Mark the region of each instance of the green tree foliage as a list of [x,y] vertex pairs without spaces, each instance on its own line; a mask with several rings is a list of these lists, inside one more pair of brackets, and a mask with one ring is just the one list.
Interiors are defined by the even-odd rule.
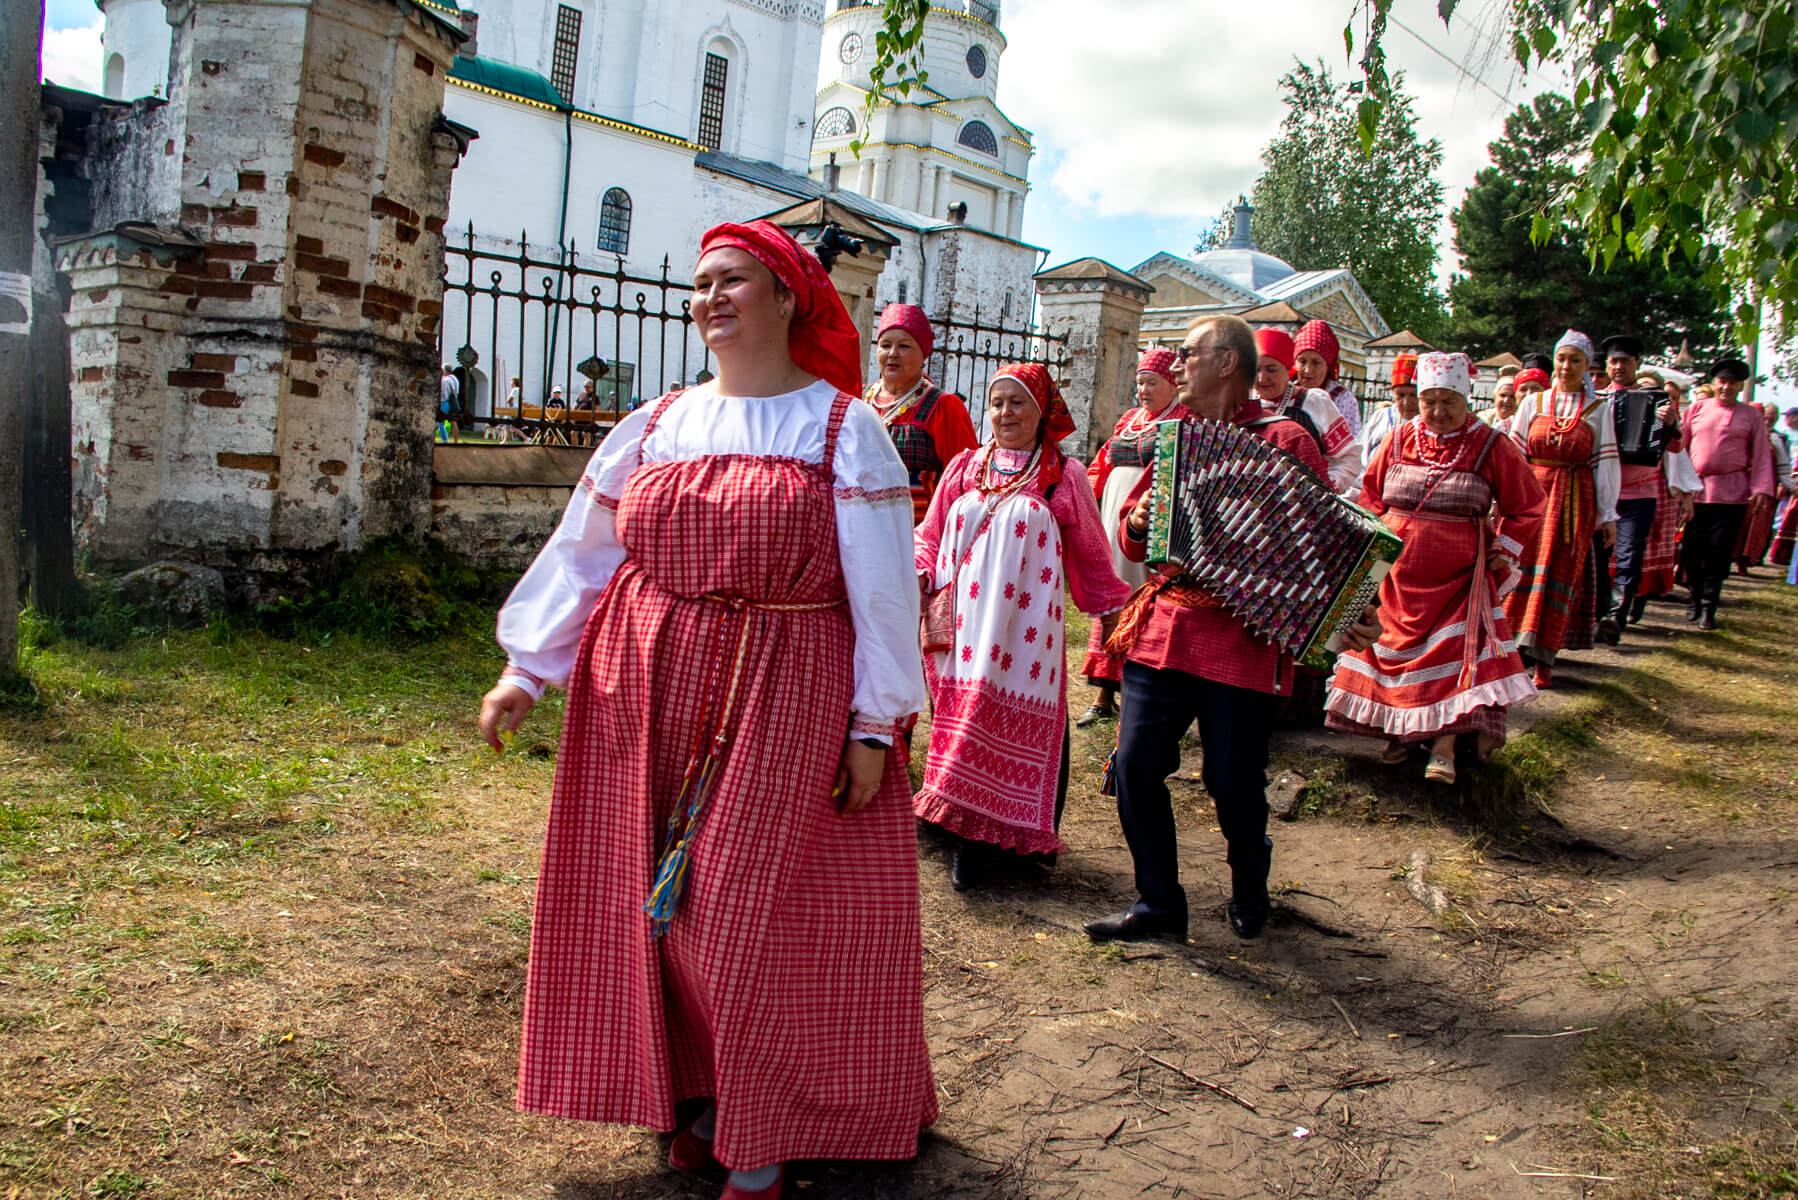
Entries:
[[[1585,144],[1578,115],[1569,99],[1549,92],[1514,111],[1506,120],[1504,137],[1489,146],[1493,165],[1481,171],[1452,220],[1463,273],[1450,285],[1451,343],[1479,357],[1503,351],[1545,350],[1569,326],[1586,330],[1596,338],[1623,331],[1641,335],[1652,353],[1671,354],[1685,341],[1700,359],[1709,356],[1729,321],[1703,277],[1711,253],[1695,264],[1678,255],[1666,265],[1657,256],[1639,260],[1626,255],[1594,263],[1581,230],[1562,219],[1554,201],[1581,179]],[[1538,241],[1531,236],[1538,215],[1551,221],[1549,236]]]
[[[1798,334],[1798,176],[1791,147],[1798,138],[1798,18],[1789,0],[1514,0],[1502,9],[1514,58],[1527,70],[1545,62],[1559,63],[1572,77],[1580,135],[1591,166],[1556,198],[1560,214],[1583,232],[1593,257],[1609,265],[1620,256],[1705,263],[1706,278],[1721,300],[1735,303],[1740,335],[1751,332],[1761,300],[1788,348]],[[1364,18],[1362,66],[1375,113],[1396,91],[1387,76],[1382,41],[1391,0],[1355,0],[1345,41],[1353,53],[1356,16]],[[1532,231],[1539,242],[1554,236],[1559,224],[1544,213]],[[1448,22],[1459,0],[1438,0],[1439,15]],[[1375,126],[1363,116],[1363,144],[1375,145]],[[1709,245],[1721,252],[1707,261]]]
[[[1448,324],[1444,297],[1435,282],[1435,236],[1443,211],[1443,187],[1436,176],[1443,157],[1440,142],[1419,138],[1411,98],[1403,93],[1403,75],[1396,79],[1393,100],[1382,108],[1379,135],[1371,153],[1363,154],[1358,138],[1358,106],[1348,88],[1334,82],[1325,66],[1300,63],[1280,81],[1287,109],[1279,136],[1263,152],[1264,171],[1253,188],[1251,231],[1259,247],[1305,271],[1349,267],[1394,330],[1408,328],[1431,342],[1445,336]],[[1227,210],[1197,249],[1214,248],[1229,236],[1231,217]]]

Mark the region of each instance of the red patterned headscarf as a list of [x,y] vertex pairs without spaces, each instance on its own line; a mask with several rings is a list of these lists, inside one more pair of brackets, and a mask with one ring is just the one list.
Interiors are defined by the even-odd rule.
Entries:
[[1328,365],[1326,380],[1334,380],[1338,374],[1340,351],[1339,342],[1330,325],[1321,319],[1315,319],[1302,326],[1294,340],[1294,358],[1299,353],[1306,351],[1316,352],[1325,359]]
[[746,251],[764,265],[794,295],[795,307],[789,330],[788,350],[796,366],[848,394],[859,395],[862,389],[862,353],[859,333],[818,258],[800,246],[783,228],[763,219],[744,224],[726,223],[714,227],[702,237],[700,255],[725,246]]
[[1002,365],[992,378],[994,383],[1003,378],[1011,378],[1023,384],[1041,412],[1046,442],[1054,446],[1075,431],[1075,426],[1057,385],[1046,367],[1037,363],[1014,363]]
[[1524,387],[1532,385],[1547,391],[1550,381],[1548,374],[1539,368],[1530,368],[1521,371],[1512,379],[1516,390],[1521,391]]
[[886,306],[878,320],[875,335],[876,342],[888,330],[897,329],[907,333],[917,342],[926,358],[931,354],[934,344],[934,332],[927,315],[919,306],[909,304],[893,303]]
[[1418,355],[1411,353],[1397,355],[1392,366],[1391,385],[1396,386],[1415,384],[1418,362]]
[[1282,330],[1274,328],[1256,330],[1254,336],[1259,354],[1280,363],[1290,372],[1293,368],[1296,355],[1293,338]]
[[1136,374],[1152,373],[1160,376],[1177,386],[1179,382],[1175,375],[1176,356],[1173,351],[1162,348],[1155,348],[1143,353]]

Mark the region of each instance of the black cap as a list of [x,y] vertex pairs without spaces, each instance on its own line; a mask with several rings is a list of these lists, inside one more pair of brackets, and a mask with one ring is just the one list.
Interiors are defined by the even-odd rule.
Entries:
[[1735,358],[1722,358],[1713,363],[1706,377],[1713,379],[1721,378],[1738,382],[1746,382],[1750,377],[1750,371],[1746,362]]
[[1644,345],[1640,338],[1630,335],[1622,334],[1608,337],[1601,343],[1600,350],[1601,358],[1624,357],[1642,359],[1644,352]]
[[1523,369],[1538,369],[1548,373],[1553,373],[1553,361],[1550,355],[1542,353],[1527,353],[1521,356],[1521,364]]

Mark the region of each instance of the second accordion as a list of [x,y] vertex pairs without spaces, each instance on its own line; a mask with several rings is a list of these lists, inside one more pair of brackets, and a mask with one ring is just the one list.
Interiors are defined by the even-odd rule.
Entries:
[[1303,665],[1323,670],[1333,662],[1345,633],[1375,601],[1380,584],[1404,545],[1375,515],[1345,499],[1295,457],[1244,428],[1220,421],[1167,421],[1156,426],[1151,515],[1146,558],[1149,564],[1172,567],[1210,594],[1252,632],[1266,638]]

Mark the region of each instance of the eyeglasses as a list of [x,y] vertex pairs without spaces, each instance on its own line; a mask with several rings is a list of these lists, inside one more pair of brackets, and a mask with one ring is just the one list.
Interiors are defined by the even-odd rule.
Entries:
[[1176,363],[1183,364],[1190,359],[1199,357],[1225,349],[1224,347],[1209,347],[1195,348],[1182,344],[1174,350]]

